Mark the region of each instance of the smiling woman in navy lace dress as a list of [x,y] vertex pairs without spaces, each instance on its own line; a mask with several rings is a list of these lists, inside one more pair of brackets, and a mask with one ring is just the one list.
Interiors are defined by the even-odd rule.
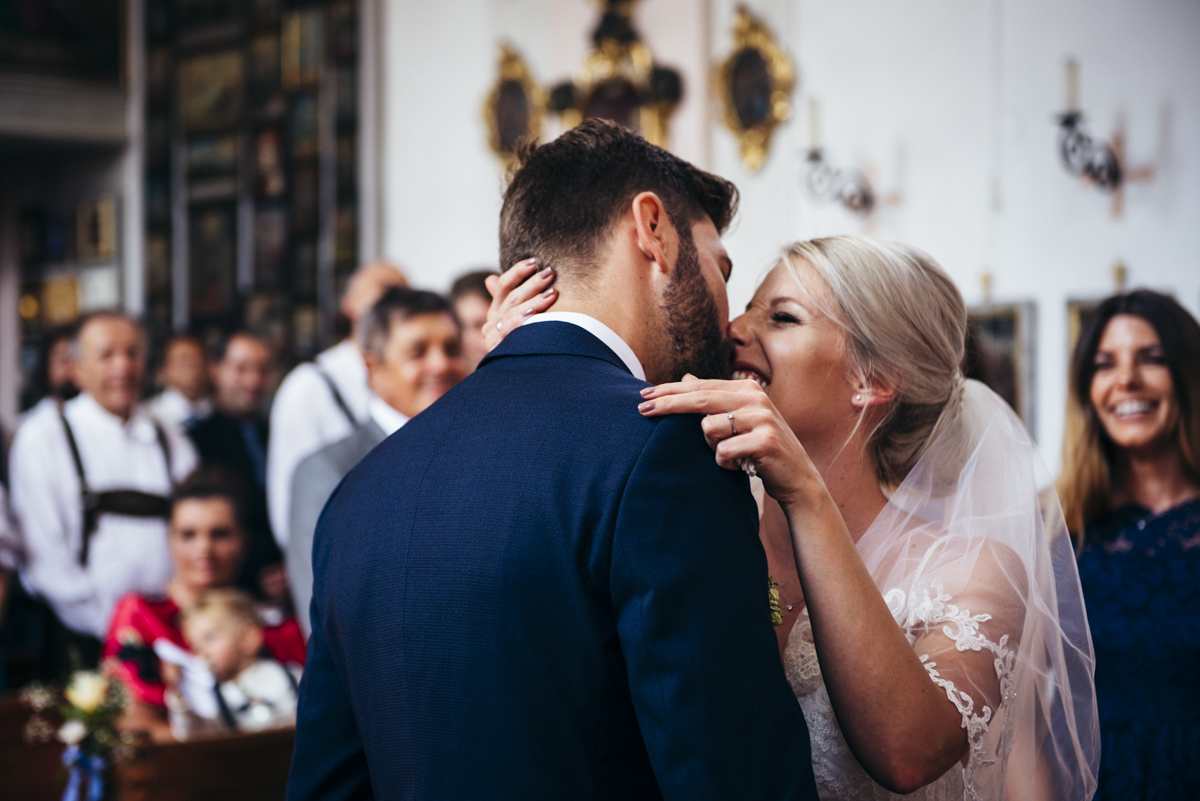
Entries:
[[1060,492],[1070,530],[1081,533],[1079,567],[1096,656],[1096,686],[1102,742],[1098,799],[1200,799],[1200,324],[1172,298],[1144,289],[1104,300],[1081,337],[1072,360],[1070,409]]

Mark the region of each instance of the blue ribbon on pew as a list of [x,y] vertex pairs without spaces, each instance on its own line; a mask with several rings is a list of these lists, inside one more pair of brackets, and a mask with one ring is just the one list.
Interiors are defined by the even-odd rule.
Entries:
[[[104,758],[85,754],[75,745],[70,745],[64,751],[62,759],[64,765],[69,769],[68,781],[61,801],[102,801],[104,791],[103,774],[106,764]],[[86,784],[86,796],[80,796],[81,785]]]

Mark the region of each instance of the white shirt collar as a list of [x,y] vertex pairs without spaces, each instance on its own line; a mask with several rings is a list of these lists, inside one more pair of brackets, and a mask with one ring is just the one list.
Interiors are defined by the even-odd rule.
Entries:
[[524,325],[541,322],[563,322],[572,324],[582,328],[592,334],[613,351],[622,361],[633,375],[640,380],[646,381],[644,369],[634,352],[623,339],[604,323],[586,314],[575,312],[547,312],[531,316]]
[[88,392],[83,392],[64,407],[64,412],[71,407],[77,410],[73,415],[82,415],[84,424],[105,427],[114,432],[118,432],[140,442],[154,442],[157,436],[152,420],[141,403],[135,407],[128,420],[123,420],[103,407]]
[[368,413],[370,417],[384,432],[385,436],[389,436],[403,426],[410,419],[372,393],[368,400]]

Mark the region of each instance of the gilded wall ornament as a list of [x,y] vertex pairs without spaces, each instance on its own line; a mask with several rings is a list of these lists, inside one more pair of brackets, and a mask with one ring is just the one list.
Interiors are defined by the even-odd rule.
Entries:
[[682,96],[682,79],[677,71],[657,65],[650,50],[641,39],[631,23],[635,0],[596,0],[605,9],[592,36],[593,44],[575,80],[561,82],[552,89],[548,106],[550,111],[559,115],[566,127],[573,127],[586,118],[597,117],[613,120],[639,133],[649,141],[663,147],[667,145],[669,120]]
[[760,169],[768,153],[772,135],[776,127],[792,115],[790,96],[795,84],[795,69],[792,61],[767,27],[744,6],[738,6],[733,29],[734,51],[714,69],[713,84],[721,108],[724,124],[738,137],[742,160],[753,172]]
[[490,149],[507,165],[515,155],[517,146],[522,139],[535,140],[541,136],[546,102],[546,92],[533,78],[528,66],[517,51],[509,45],[503,43],[500,47],[497,78],[483,105],[483,118],[488,131]]

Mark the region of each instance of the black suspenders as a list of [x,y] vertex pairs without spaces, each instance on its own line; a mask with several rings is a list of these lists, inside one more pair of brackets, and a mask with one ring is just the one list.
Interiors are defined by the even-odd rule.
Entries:
[[314,367],[326,384],[333,399],[347,420],[350,424],[352,429],[356,428],[359,424],[337,387],[335,382],[325,369],[315,362],[312,363]]
[[[221,722],[230,730],[236,732],[238,728],[234,712],[229,706],[221,690],[221,685],[220,681],[214,681],[213,690]],[[271,657],[270,661],[277,665],[283,672],[294,695],[298,701],[299,685],[295,677],[284,663]],[[243,712],[251,706],[248,701],[238,712]]]
[[[83,515],[81,543],[78,559],[81,566],[87,566],[90,540],[98,524],[99,515],[106,512],[128,516],[166,519],[169,515],[170,502],[168,498],[136,490],[114,490],[103,492],[94,492],[88,484],[76,439],[64,413],[60,408],[59,413],[80,484]],[[169,483],[174,487],[174,480],[171,468],[171,453],[165,432],[157,421],[153,421],[157,440],[164,458]]]

